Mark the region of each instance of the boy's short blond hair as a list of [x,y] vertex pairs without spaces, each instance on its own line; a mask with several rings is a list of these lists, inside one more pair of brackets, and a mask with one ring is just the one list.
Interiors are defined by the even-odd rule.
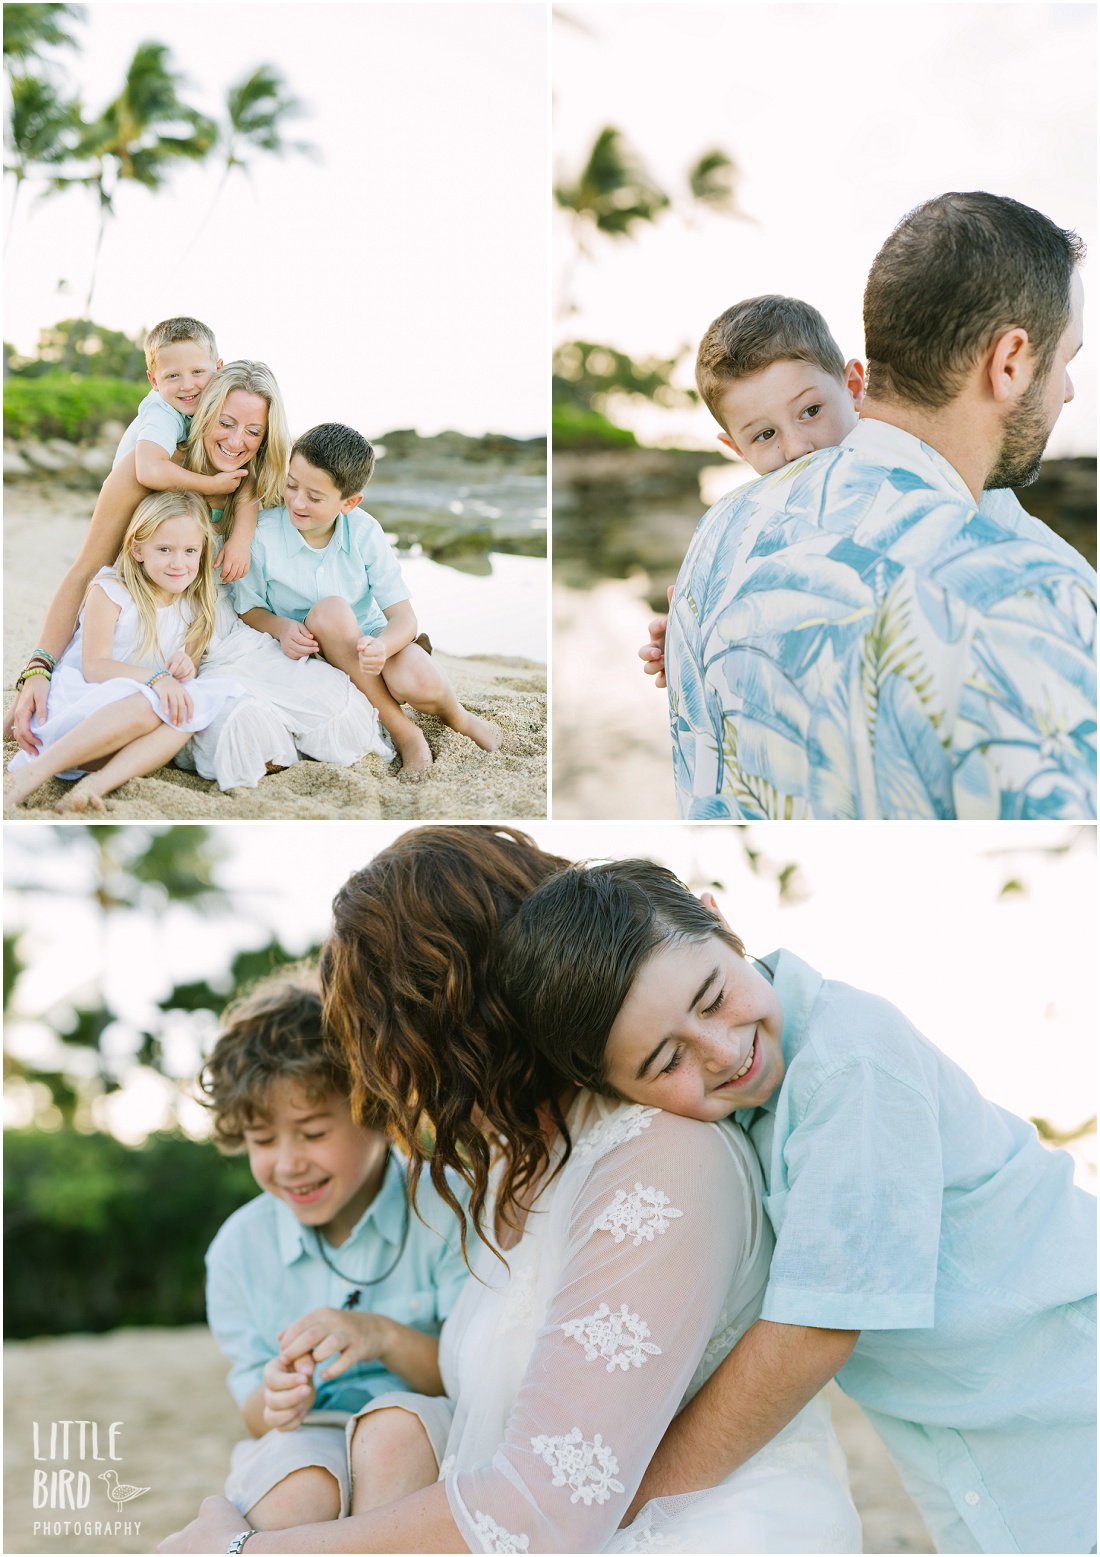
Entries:
[[215,338],[211,329],[200,321],[191,317],[179,316],[160,322],[147,333],[144,344],[146,362],[149,372],[155,374],[157,354],[162,347],[186,341],[194,341],[209,353],[212,364],[217,365],[219,354]]
[[349,1099],[352,1088],[351,1075],[337,1047],[329,1042],[323,1018],[319,976],[315,966],[303,964],[283,969],[256,984],[222,1013],[220,1034],[199,1078],[199,1087],[212,1114],[215,1146],[226,1155],[240,1152],[245,1146],[244,1129],[265,1117],[271,1085],[279,1079],[298,1083],[312,1102],[334,1093]]
[[696,363],[696,382],[700,395],[717,421],[722,425],[720,402],[728,386],[778,362],[792,360],[809,362],[843,382],[845,361],[820,312],[799,299],[769,294],[750,298],[732,306],[710,324],[699,346]]

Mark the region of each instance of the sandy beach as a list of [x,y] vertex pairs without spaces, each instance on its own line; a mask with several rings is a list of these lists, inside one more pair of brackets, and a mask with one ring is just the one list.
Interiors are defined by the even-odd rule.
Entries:
[[[150,1553],[160,1539],[192,1518],[203,1496],[221,1489],[232,1445],[239,1435],[239,1418],[225,1384],[227,1365],[204,1326],[140,1329],[8,1343],[4,1349],[6,1417],[4,1515],[6,1552]],[[829,1388],[834,1421],[849,1461],[852,1492],[863,1522],[866,1552],[933,1552],[934,1548],[878,1437],[860,1412],[834,1385]],[[116,1436],[118,1481],[148,1489],[116,1512],[99,1477],[112,1463],[91,1461],[91,1427],[85,1428],[86,1461],[79,1461],[78,1428],[72,1428],[68,1468],[89,1474],[90,1500],[84,1509],[33,1508],[35,1469],[49,1471],[61,1463],[35,1462],[33,1423],[39,1423],[39,1453],[47,1453],[50,1422],[97,1422],[99,1454],[105,1456],[109,1424],[121,1423]],[[34,1525],[67,1520],[71,1532],[47,1533]],[[94,1534],[96,1521],[112,1523],[110,1534]],[[80,1536],[70,1527],[80,1518]],[[90,1520],[94,1533],[83,1533]]]
[[[211,783],[173,766],[128,783],[106,800],[111,820],[408,819],[536,818],[546,815],[546,668],[530,660],[503,657],[457,658],[437,651],[437,658],[467,708],[500,725],[505,735],[499,750],[488,755],[435,720],[420,718],[436,764],[421,784],[402,783],[398,768],[370,755],[348,769],[308,760],[266,778],[255,788],[221,792]],[[9,485],[5,490],[4,704],[9,704],[14,683],[54,588],[80,547],[95,498],[90,493]],[[41,787],[28,806],[3,812],[7,819],[53,819],[55,802],[72,786],[53,780]],[[18,748],[5,743],[5,765]]]

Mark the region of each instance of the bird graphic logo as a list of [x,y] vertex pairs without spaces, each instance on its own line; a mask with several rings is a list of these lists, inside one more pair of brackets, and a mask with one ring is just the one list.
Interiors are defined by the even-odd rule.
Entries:
[[147,1487],[141,1487],[131,1484],[119,1483],[116,1472],[112,1470],[106,1470],[98,1477],[108,1483],[107,1491],[109,1498],[114,1502],[117,1511],[121,1514],[124,1504],[151,1490]]

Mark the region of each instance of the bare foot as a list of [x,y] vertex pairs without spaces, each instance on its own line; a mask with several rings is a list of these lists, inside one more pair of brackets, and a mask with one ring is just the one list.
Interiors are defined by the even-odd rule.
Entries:
[[461,724],[455,727],[458,731],[474,741],[485,752],[494,752],[500,745],[503,738],[503,732],[499,726],[468,711],[464,711],[464,718]]
[[432,753],[423,734],[414,726],[411,734],[399,741],[395,739],[394,743],[402,762],[402,769],[399,776],[404,782],[419,783],[423,774],[429,770],[433,763]]
[[107,814],[106,807],[102,796],[95,788],[90,777],[85,777],[67,794],[58,801],[53,809],[59,814],[84,814],[90,811],[103,815]]
[[35,774],[37,764],[33,761],[21,768],[17,768],[12,776],[5,802],[8,807],[16,807],[21,805],[46,781]]

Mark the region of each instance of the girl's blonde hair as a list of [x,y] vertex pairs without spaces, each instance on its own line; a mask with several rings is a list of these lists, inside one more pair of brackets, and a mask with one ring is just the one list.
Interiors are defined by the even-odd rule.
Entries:
[[[267,365],[257,361],[237,360],[226,365],[212,375],[201,395],[193,417],[184,462],[185,468],[207,476],[217,473],[206,454],[204,440],[220,418],[227,396],[238,389],[261,396],[269,407],[266,431],[250,467],[251,478],[261,509],[276,507],[282,502],[291,444],[286,412],[275,377]],[[228,539],[232,531],[233,517],[239,489],[224,499],[220,529],[223,539]]]
[[214,534],[207,504],[199,494],[188,491],[167,491],[151,494],[138,505],[128,526],[121,550],[114,567],[115,575],[137,605],[143,635],[135,654],[138,663],[149,653],[163,658],[157,631],[158,601],[151,581],[132,549],[151,540],[157,528],[167,520],[178,517],[192,518],[201,530],[203,545],[196,577],[179,598],[181,606],[191,606],[191,620],[187,637],[187,652],[196,663],[207,648],[213,633],[217,597],[213,571]]

